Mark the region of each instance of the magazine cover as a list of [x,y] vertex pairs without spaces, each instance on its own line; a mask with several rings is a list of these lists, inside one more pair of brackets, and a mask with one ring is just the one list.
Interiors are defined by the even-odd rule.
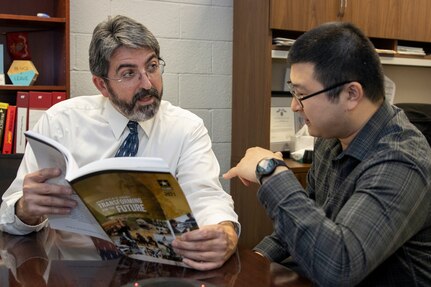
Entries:
[[186,199],[177,181],[169,172],[147,172],[116,170],[99,172],[82,177],[70,182],[73,188],[111,239],[124,254],[136,259],[149,260],[164,263],[173,264],[167,261],[181,262],[182,258],[174,253],[171,243],[175,237],[185,232],[199,228],[198,227]]

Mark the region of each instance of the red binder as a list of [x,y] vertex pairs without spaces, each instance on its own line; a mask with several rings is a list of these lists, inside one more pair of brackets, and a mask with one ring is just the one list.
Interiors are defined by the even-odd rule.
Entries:
[[55,104],[66,99],[66,92],[58,91],[53,91],[52,94],[52,105],[56,105]]

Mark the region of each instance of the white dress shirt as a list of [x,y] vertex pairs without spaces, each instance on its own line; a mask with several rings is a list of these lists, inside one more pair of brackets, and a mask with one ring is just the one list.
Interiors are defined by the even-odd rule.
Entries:
[[[162,101],[159,110],[153,119],[139,123],[139,135],[140,143],[137,156],[160,157],[168,163],[171,173],[176,177],[185,193],[197,221],[200,226],[218,223],[224,221],[231,221],[238,224],[237,216],[233,208],[233,201],[230,195],[223,190],[219,181],[220,167],[212,149],[211,140],[201,118],[190,112],[175,106],[166,101]],[[115,153],[129,132],[127,127],[128,119],[118,112],[107,98],[100,95],[75,97],[57,104],[46,111],[34,128],[34,130],[55,140],[67,147],[74,157],[79,166],[104,158],[113,157]],[[16,178],[4,195],[0,210],[0,230],[15,234],[26,234],[33,231],[38,231],[46,225],[46,221],[36,226],[26,225],[15,216],[15,203],[22,195],[22,185],[24,176],[37,170],[37,166],[32,149],[28,145]]]

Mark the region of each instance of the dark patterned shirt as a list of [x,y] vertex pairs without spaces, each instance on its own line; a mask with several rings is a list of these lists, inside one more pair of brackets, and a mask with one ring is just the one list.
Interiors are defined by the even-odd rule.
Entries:
[[269,178],[262,186],[258,194],[258,198],[274,222],[274,233],[263,240],[255,249],[275,261],[281,262],[288,257],[299,267],[299,271],[320,286],[431,286],[431,149],[424,137],[408,120],[404,113],[400,109],[385,103],[372,117],[344,152],[338,140],[334,139],[317,139],[315,146],[313,163],[308,175],[306,191],[301,187],[291,171],[282,172]]

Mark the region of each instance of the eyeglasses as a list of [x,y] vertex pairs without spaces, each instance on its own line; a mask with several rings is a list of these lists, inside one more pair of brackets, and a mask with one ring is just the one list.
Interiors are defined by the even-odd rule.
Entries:
[[316,92],[309,95],[298,95],[291,81],[289,81],[287,82],[288,92],[291,94],[301,107],[302,110],[304,107],[302,103],[302,101],[331,90],[349,83],[354,82],[352,81],[346,81],[333,85],[330,86],[322,90]]
[[158,59],[150,62],[142,73],[138,68],[128,68],[121,71],[117,78],[102,77],[105,79],[112,81],[116,81],[119,83],[126,85],[135,85],[139,83],[142,79],[143,73],[148,79],[152,79],[158,77],[163,74],[165,65],[164,59]]

